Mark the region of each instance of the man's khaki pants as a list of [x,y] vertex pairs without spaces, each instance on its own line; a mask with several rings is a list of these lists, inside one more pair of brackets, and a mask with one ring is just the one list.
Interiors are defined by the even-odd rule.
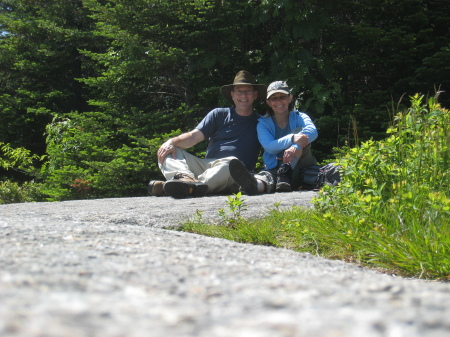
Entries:
[[175,159],[171,155],[167,156],[163,163],[159,163],[158,165],[166,180],[172,180],[176,173],[184,173],[194,177],[200,182],[205,183],[208,187],[210,193],[231,193],[238,190],[238,188],[230,174],[229,169],[229,164],[230,160],[236,157],[227,157],[219,159],[202,159],[188,153],[187,151],[177,148],[175,154]]

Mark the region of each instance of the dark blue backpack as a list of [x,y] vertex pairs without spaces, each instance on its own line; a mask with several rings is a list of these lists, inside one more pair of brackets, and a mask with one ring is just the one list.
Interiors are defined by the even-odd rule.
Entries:
[[322,188],[324,184],[332,186],[336,186],[340,181],[340,174],[339,170],[340,166],[333,163],[322,166],[318,165],[314,165],[300,169],[300,184],[299,189],[306,190],[316,190]]

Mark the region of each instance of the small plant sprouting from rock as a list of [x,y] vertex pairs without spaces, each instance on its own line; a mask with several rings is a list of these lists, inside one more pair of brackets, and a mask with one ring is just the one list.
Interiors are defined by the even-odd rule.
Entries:
[[241,213],[247,209],[247,205],[245,203],[245,199],[242,198],[242,194],[243,193],[239,192],[231,196],[227,196],[227,200],[228,212],[223,209],[223,208],[218,210],[219,215],[222,220],[222,223],[231,227],[235,227],[239,222],[243,220]]

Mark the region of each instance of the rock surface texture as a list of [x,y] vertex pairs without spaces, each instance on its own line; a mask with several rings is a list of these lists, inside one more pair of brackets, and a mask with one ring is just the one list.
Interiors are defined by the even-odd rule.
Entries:
[[[383,274],[339,261],[331,261],[315,256],[277,248],[236,243],[220,239],[167,230],[194,215],[197,209],[204,212],[203,218],[214,220],[218,209],[226,207],[226,196],[215,196],[195,199],[177,200],[166,197],[150,197],[43,203],[0,205],[0,336],[47,337],[223,337],[432,337],[450,336],[450,284],[419,280],[410,280]],[[314,192],[294,192],[255,196],[243,196],[249,209],[242,215],[249,216],[263,215],[279,201],[282,207],[300,206],[310,207]]]

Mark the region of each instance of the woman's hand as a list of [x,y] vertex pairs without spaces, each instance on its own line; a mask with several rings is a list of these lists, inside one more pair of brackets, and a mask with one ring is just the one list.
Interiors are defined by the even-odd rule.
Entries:
[[304,149],[298,149],[294,147],[290,147],[284,151],[283,162],[284,163],[292,163],[292,162],[294,159],[294,157],[300,158],[302,154],[303,150]]
[[292,142],[296,144],[297,144],[303,148],[307,146],[309,143],[309,139],[307,135],[300,133],[296,134],[294,134],[292,138]]
[[293,160],[296,154],[296,151],[299,151],[294,147],[290,147],[284,151],[283,159],[283,163],[287,164],[288,163],[292,163]]

